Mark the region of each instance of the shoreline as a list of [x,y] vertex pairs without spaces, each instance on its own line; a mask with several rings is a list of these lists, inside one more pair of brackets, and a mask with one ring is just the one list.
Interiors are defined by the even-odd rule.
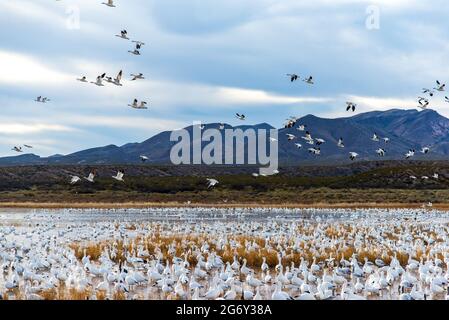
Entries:
[[[133,209],[156,208],[193,208],[197,207],[208,208],[277,208],[300,209],[312,208],[323,209],[368,209],[372,208],[391,209],[415,209],[422,208],[423,204],[411,203],[315,203],[311,204],[297,203],[288,203],[284,204],[274,203],[193,203],[164,202],[162,203],[154,202],[130,202],[118,203],[106,202],[70,203],[48,202],[0,202],[0,209]],[[436,203],[431,208],[449,210],[449,203]]]

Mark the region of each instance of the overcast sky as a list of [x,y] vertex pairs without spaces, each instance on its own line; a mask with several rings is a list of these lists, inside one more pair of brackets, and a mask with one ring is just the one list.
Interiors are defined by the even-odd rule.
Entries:
[[[140,142],[159,132],[190,125],[193,121],[239,123],[234,117],[235,112],[245,113],[250,124],[266,122],[279,128],[288,116],[302,116],[310,113],[325,117],[345,116],[344,101],[352,100],[360,104],[359,112],[395,108],[414,109],[422,87],[433,87],[436,79],[449,82],[448,1],[388,0],[378,1],[342,0],[116,0],[116,9],[101,4],[104,0],[0,0],[0,156],[12,155],[11,146],[31,143],[38,155],[65,154],[87,148],[111,144],[121,145],[130,142]],[[102,87],[77,82],[76,78],[85,75],[90,81],[103,72],[114,77],[121,68],[124,72],[123,88],[110,85]],[[141,56],[131,56],[132,43],[113,36],[126,27],[132,39],[145,41]],[[290,84],[286,73],[297,73],[301,76],[313,75],[316,83],[313,87],[300,82]],[[449,105],[440,96],[432,101],[432,108],[449,117]],[[126,106],[135,98],[149,101],[150,110],[136,110]],[[148,80],[129,82],[129,73],[143,72]],[[38,95],[47,96],[53,100],[45,105],[33,101]],[[380,19],[370,23],[378,10]],[[80,20],[77,28],[78,12]]]

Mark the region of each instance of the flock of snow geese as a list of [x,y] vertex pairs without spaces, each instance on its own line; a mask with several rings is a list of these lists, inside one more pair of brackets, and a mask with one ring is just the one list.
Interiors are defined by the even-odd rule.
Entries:
[[378,299],[422,300],[448,300],[449,262],[449,213],[424,209],[364,210],[324,209],[236,208],[232,209],[204,208],[155,208],[143,210],[139,209],[34,211],[26,213],[0,214],[0,299],[181,299],[210,300],[215,299],[238,300],[353,300]]

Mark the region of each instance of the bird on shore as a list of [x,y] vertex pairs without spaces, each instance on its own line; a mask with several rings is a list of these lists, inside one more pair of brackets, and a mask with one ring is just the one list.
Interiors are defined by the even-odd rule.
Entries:
[[218,184],[219,184],[219,181],[215,179],[208,178],[206,179],[208,182],[208,189],[210,189],[214,187]]
[[290,77],[291,82],[297,81],[300,77],[296,74],[287,74],[288,77]]
[[124,182],[123,176],[124,178],[124,172],[120,170],[119,170],[115,176],[112,176],[112,178],[118,181],[123,182]]

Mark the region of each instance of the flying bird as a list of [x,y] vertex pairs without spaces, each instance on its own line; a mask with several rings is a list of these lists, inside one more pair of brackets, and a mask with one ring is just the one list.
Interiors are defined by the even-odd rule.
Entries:
[[305,131],[305,130],[307,126],[305,125],[299,125],[297,128],[298,131]]
[[22,147],[20,147],[14,146],[11,150],[16,152],[21,153],[23,152]]
[[140,106],[137,99],[134,99],[133,103],[131,104],[129,104],[127,105],[135,109],[148,109],[147,104],[147,102],[143,101],[140,102]]
[[102,4],[103,4],[109,7],[116,7],[113,2],[113,0],[108,0],[108,2],[107,3],[103,2]]
[[299,143],[295,143],[295,146],[299,149],[303,148],[301,147],[303,146]]
[[379,156],[384,157],[386,152],[386,150],[382,148],[380,148],[376,150],[376,152]]
[[320,148],[310,148],[308,149],[309,153],[316,155],[320,155],[321,153],[321,152]]
[[143,73],[139,73],[137,74],[131,74],[131,77],[134,77],[130,80],[133,81],[143,79],[145,79]]
[[343,138],[340,137],[337,143],[337,146],[341,148],[342,148],[346,147],[344,145]]
[[95,175],[96,175],[95,171],[93,171],[89,173],[88,177],[84,177],[84,179],[92,183],[94,183]]
[[208,189],[215,187],[218,183],[219,185],[219,181],[215,179],[213,179],[207,178],[208,184]]
[[123,176],[124,178],[124,172],[119,170],[116,175],[117,176],[112,176],[112,178],[118,181],[123,182],[124,182]]
[[81,180],[78,176],[71,176],[70,184],[73,185],[77,183]]
[[434,88],[436,90],[440,92],[446,91],[445,90],[445,88],[446,84],[442,83],[438,80],[436,80],[437,86],[438,87]]
[[97,77],[95,82],[90,81],[92,82],[91,83],[96,85],[99,86],[104,86],[103,81],[104,77],[105,79],[106,73],[102,73],[104,74],[100,75]]
[[146,156],[142,155],[140,155],[140,159],[142,163],[144,163],[150,159]]
[[425,109],[429,106],[430,103],[428,99],[421,97],[418,98],[418,104],[419,102],[418,108],[420,108],[424,110]]
[[292,141],[292,140],[296,139],[296,136],[292,134],[286,134],[288,141]]
[[246,118],[247,117],[243,114],[236,113],[236,118],[242,121],[244,121]]
[[33,146],[25,144],[24,143],[24,147],[31,149],[33,148]]
[[304,79],[303,78],[303,82],[305,82],[305,83],[313,85],[314,83],[313,78],[314,77],[310,76],[308,77]]
[[321,145],[325,143],[325,140],[320,138],[315,138],[316,145],[320,146]]
[[296,74],[287,74],[288,77],[290,77],[291,82],[297,81],[300,77]]
[[77,79],[78,81],[87,83],[88,82],[86,76],[84,76],[82,77]]
[[424,147],[421,149],[421,153],[426,154],[428,154],[430,150],[430,148],[428,147]]
[[353,110],[351,111],[354,112],[355,112],[357,106],[358,105],[352,102],[346,102],[347,107],[346,110],[347,111]]
[[129,40],[128,35],[127,37],[128,33],[127,30],[121,30],[120,33],[120,35],[114,35],[117,37],[124,39]]
[[414,156],[415,155],[415,151],[414,149],[410,149],[405,155],[406,159],[408,159]]
[[427,94],[431,97],[435,96],[434,95],[434,91],[430,89],[426,88],[423,88],[422,91],[422,93]]
[[377,133],[374,133],[373,137],[372,138],[373,141],[378,142],[380,141],[379,136],[378,137]]
[[349,153],[350,157],[350,160],[353,161],[359,156],[359,154],[355,152],[351,152]]
[[390,138],[386,137],[383,138],[383,139],[385,143],[389,143],[390,142]]

